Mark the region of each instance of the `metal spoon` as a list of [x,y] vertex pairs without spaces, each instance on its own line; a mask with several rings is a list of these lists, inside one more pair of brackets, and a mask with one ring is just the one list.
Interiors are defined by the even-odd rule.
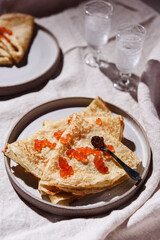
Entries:
[[104,142],[104,141],[103,137],[95,136],[93,137],[92,137],[91,141],[92,145],[96,148],[98,148],[102,151],[105,151],[111,155],[123,168],[127,173],[133,180],[137,181],[141,180],[141,178],[140,174],[131,168],[127,165],[115,155],[115,154],[105,147]]

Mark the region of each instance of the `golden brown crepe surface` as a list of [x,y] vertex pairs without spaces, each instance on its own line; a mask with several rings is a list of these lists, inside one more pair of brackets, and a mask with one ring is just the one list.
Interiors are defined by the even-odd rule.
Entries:
[[[82,116],[75,115],[71,124],[66,130],[62,136],[66,138],[69,133],[72,137],[67,146],[58,141],[57,147],[56,147],[52,157],[48,163],[46,167],[43,175],[40,181],[40,185],[54,186],[65,192],[70,192],[77,195],[84,195],[90,193],[97,192],[103,188],[109,187],[114,184],[117,180],[126,175],[125,171],[116,163],[114,159],[105,160],[105,157],[101,154],[104,162],[108,168],[109,172],[108,174],[103,174],[99,172],[96,168],[94,164],[94,156],[92,155],[88,156],[88,164],[84,164],[73,157],[71,159],[66,155],[66,151],[71,148],[75,149],[84,147],[88,147],[93,148],[91,141],[92,136],[97,135],[104,137],[105,144],[113,146],[115,150],[115,154],[130,167],[135,168],[139,165],[140,161],[136,155],[118,140],[112,136],[103,131],[102,127],[95,124],[91,124],[87,121],[82,118]],[[62,155],[65,158],[71,167],[73,168],[74,174],[68,177],[64,178],[60,176],[60,172],[59,159]]]
[[[54,149],[51,149],[47,147],[43,149],[42,150],[41,152],[37,152],[34,147],[36,139],[41,140],[42,140],[46,139],[52,143],[58,143],[58,140],[54,137],[54,133],[58,131],[65,131],[69,126],[72,121],[72,116],[71,116],[69,121],[64,121],[63,119],[59,121],[55,121],[48,125],[44,125],[41,129],[36,132],[28,137],[21,140],[16,141],[13,143],[7,145],[5,151],[5,155],[7,156],[22,166],[24,169],[40,179],[43,173],[45,167],[47,163],[52,156]],[[105,122],[105,124],[101,127],[110,134],[111,134],[115,137],[119,138],[120,135],[121,137],[123,123],[123,119],[119,116],[114,116],[116,117],[101,117],[102,121]],[[89,118],[87,119],[91,122],[96,121],[96,117],[92,117],[94,118]],[[106,124],[107,120],[109,124]]]
[[[109,174],[104,175],[95,168],[94,161],[94,156],[89,156],[89,163],[85,165],[75,159],[68,159],[65,153],[67,148],[74,148],[88,146],[93,148],[90,142],[91,137],[94,135],[101,135],[105,138],[105,143],[113,145],[115,149],[115,153],[125,162],[131,167],[135,168],[139,165],[140,161],[131,151],[120,142],[122,139],[124,126],[123,117],[119,115],[115,117],[100,97],[93,100],[89,106],[79,113],[60,120],[51,120],[43,122],[43,127],[35,133],[26,138],[7,145],[4,154],[12,159],[38,178],[40,179],[39,188],[41,194],[48,194],[49,197],[52,203],[66,205],[79,196],[83,196],[105,190],[124,181],[128,177],[123,169],[112,159],[106,161],[103,159],[109,170]],[[66,158],[73,168],[74,174],[68,178],[63,179],[59,173],[59,165],[58,160],[61,155]],[[55,148],[51,149],[47,147],[40,152],[35,151],[34,145],[35,143],[35,139],[47,139],[51,142],[57,144]],[[69,146],[65,146],[59,141],[53,137],[54,133],[58,130],[64,131],[62,135],[65,139],[66,134],[71,134],[73,138]],[[97,124],[95,120],[100,119],[100,124]]]
[[[32,38],[34,26],[34,18],[31,16],[26,14],[18,13],[8,13],[0,16],[0,42],[1,42],[0,46],[0,50],[4,49],[6,50],[9,56],[7,60],[6,57],[4,53],[4,51],[2,51],[0,61],[0,65],[7,65],[18,64],[22,59],[28,48]],[[6,32],[7,29],[9,33]]]

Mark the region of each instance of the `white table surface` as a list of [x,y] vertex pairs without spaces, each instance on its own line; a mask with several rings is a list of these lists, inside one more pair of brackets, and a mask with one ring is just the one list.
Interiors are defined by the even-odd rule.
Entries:
[[[160,47],[159,43],[160,37],[160,17],[158,13],[140,1],[136,0],[129,1],[121,0],[113,2],[115,11],[113,16],[112,29],[110,36],[110,40],[104,49],[103,54],[110,62],[114,63],[115,35],[117,24],[123,22],[140,23],[145,26],[147,33],[143,54],[140,63],[133,73],[139,76],[143,75],[142,81],[139,83],[137,96],[133,96],[128,93],[118,91],[114,88],[110,77],[106,76],[105,72],[95,68],[91,68],[84,63],[84,55],[87,50],[87,46],[84,37],[84,20],[83,6],[80,5],[75,8],[71,8],[59,13],[35,19],[36,22],[53,32],[57,39],[61,48],[63,57],[63,65],[62,69],[57,77],[53,79],[51,78],[47,83],[28,92],[14,96],[10,96],[0,97],[0,141],[1,151],[4,149],[6,139],[14,124],[26,113],[33,108],[41,104],[55,99],[78,96],[94,98],[98,96],[102,97],[105,101],[110,102],[125,110],[134,116],[143,126],[148,136],[153,154],[153,169],[141,192],[141,194],[121,208],[114,210],[109,213],[98,216],[86,218],[72,218],[53,215],[40,210],[23,201],[17,194],[10,183],[5,170],[3,158],[3,154],[1,152],[0,178],[0,239],[4,240],[43,239],[54,239],[58,240],[69,239],[103,240],[101,239],[114,240],[142,239],[149,240],[159,239],[160,231],[160,191],[159,187],[160,173],[160,122],[158,116],[160,112],[158,92],[160,85],[158,80],[160,76],[158,71],[159,67],[159,62],[151,61],[147,64],[148,59],[160,59]],[[31,9],[32,0],[22,2],[24,9]],[[49,9],[52,5],[52,1],[47,2],[42,1],[40,5]],[[15,10],[15,4],[19,1],[7,1],[11,12],[13,5]],[[144,73],[148,67],[150,75]],[[34,0],[35,8],[37,7],[38,1]],[[152,101],[156,103],[157,113]]]

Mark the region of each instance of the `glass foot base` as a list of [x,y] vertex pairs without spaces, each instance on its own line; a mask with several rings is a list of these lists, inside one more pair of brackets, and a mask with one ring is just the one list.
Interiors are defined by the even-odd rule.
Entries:
[[108,67],[108,61],[101,56],[101,58],[98,57],[97,59],[92,53],[89,53],[85,55],[84,60],[85,58],[85,63],[91,67],[99,68],[103,67],[104,68]]
[[132,74],[130,73],[125,73],[125,74],[120,72],[119,77],[118,76],[117,81],[114,82],[114,87],[118,89],[119,90],[129,92],[136,92],[136,87],[135,82],[136,82],[135,80],[137,79],[134,79]]
[[124,84],[123,82],[117,81],[119,82],[114,82],[114,84],[113,84],[115,88],[121,91],[130,92],[136,92],[136,87],[129,82],[130,83]]
[[85,63],[91,67],[99,67],[99,64],[97,60],[93,55],[92,53],[89,53],[85,55]]

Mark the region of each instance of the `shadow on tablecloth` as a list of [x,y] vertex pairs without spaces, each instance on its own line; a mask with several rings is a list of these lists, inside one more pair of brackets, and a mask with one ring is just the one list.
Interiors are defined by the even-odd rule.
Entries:
[[[113,83],[116,82],[119,77],[119,71],[114,63],[107,63],[104,67],[100,67],[100,71],[112,81]],[[137,97],[137,92],[138,84],[140,79],[137,75],[133,74],[132,75],[131,84],[134,86],[135,90],[135,92],[130,92],[130,94],[136,102],[137,100],[138,102]]]

